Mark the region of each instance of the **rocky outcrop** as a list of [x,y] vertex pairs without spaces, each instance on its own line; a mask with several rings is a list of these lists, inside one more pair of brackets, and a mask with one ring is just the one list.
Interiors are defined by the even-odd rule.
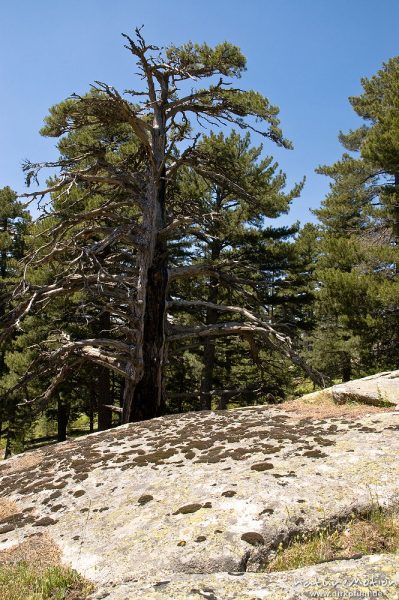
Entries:
[[378,406],[399,406],[399,370],[396,371],[386,372],[333,386],[332,391],[333,400],[338,403],[356,402]]
[[[305,417],[279,408],[255,407],[229,411],[183,414],[125,426],[31,452],[5,461],[0,466],[0,497],[7,500],[8,512],[0,521],[0,552],[22,542],[34,533],[46,532],[59,546],[64,560],[94,582],[108,600],[127,598],[221,598],[267,598],[254,590],[259,581],[291,581],[287,575],[254,575],[278,544],[301,532],[312,531],[325,524],[347,519],[354,511],[363,512],[377,502],[383,506],[396,506],[399,483],[399,413],[384,412],[354,417],[349,415],[324,418]],[[223,595],[220,590],[225,586],[243,586],[251,591],[234,596],[234,590]],[[142,595],[143,582],[158,586]],[[188,587],[205,591],[199,595],[187,595]],[[272,598],[290,598],[277,588]],[[161,596],[165,579],[174,585]],[[243,577],[229,576],[228,572],[247,572]]]
[[[399,558],[394,555],[374,555],[355,560],[336,561],[286,572],[269,574],[251,573],[227,573],[180,575],[161,574],[152,580],[138,579],[113,588],[112,593],[113,600],[286,600],[308,600],[312,598],[380,598],[386,600],[397,600],[399,596]],[[93,596],[93,600],[109,598],[109,590],[101,589]]]

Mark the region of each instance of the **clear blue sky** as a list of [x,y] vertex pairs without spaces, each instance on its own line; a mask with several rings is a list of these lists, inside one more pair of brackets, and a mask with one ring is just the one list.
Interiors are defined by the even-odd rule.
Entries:
[[361,92],[360,77],[374,74],[384,61],[399,53],[399,2],[395,0],[219,0],[153,0],[149,2],[129,0],[14,0],[0,2],[1,35],[0,40],[1,63],[0,68],[0,186],[9,185],[19,192],[25,191],[20,164],[25,157],[37,161],[55,158],[54,140],[42,139],[38,133],[48,107],[75,92],[84,93],[94,80],[105,81],[121,89],[133,87],[135,69],[130,55],[124,48],[120,32],[131,33],[135,26],[145,25],[144,33],[147,40],[160,45],[181,43],[190,40],[212,44],[227,40],[239,45],[248,59],[248,70],[239,85],[260,91],[281,108],[281,122],[285,135],[295,143],[294,151],[281,151],[268,144],[265,150],[276,157],[292,183],[306,175],[307,183],[300,200],[295,201],[287,222],[310,220],[309,207],[318,207],[328,187],[326,178],[313,174],[316,165],[333,162],[341,153],[337,133],[360,125],[346,98]]

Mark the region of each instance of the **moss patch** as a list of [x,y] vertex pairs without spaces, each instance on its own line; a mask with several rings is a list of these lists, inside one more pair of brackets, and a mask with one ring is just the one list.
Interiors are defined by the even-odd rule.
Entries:
[[56,566],[49,567],[39,571],[36,566],[28,563],[23,562],[18,564],[0,565],[0,582],[1,596],[2,600],[82,600],[86,598],[92,590],[92,585],[85,580],[75,571],[66,567]]

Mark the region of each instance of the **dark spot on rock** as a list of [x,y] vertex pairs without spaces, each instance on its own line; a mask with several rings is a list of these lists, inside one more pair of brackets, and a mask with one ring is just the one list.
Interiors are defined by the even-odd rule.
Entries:
[[78,491],[74,492],[73,496],[78,498],[79,497],[83,496],[86,492],[83,490],[76,490]]
[[202,507],[203,508],[212,508],[212,503],[208,501],[209,502],[205,502]]
[[246,532],[248,533],[244,533],[241,537],[241,541],[242,540],[250,544],[255,546],[264,544],[264,539],[262,535],[256,532]]
[[219,529],[217,529],[213,532],[216,534],[220,534],[224,532],[223,531]]
[[329,446],[336,445],[336,442],[332,440],[330,440],[320,437],[315,437],[314,440],[314,442],[321,446]]
[[50,501],[51,500],[55,499],[61,496],[61,492],[57,490],[58,491],[53,492],[49,497]]
[[224,497],[232,497],[236,495],[236,492],[232,490],[228,490],[224,492],[221,495]]
[[166,450],[161,450],[154,452],[137,456],[133,461],[140,466],[143,466],[150,463],[153,464],[164,464],[164,460],[176,454],[176,449],[168,449]]
[[76,471],[80,471],[82,470],[81,468],[82,466],[86,466],[87,462],[87,460],[83,458],[75,460],[74,459],[71,463],[71,467],[75,469]]
[[83,513],[89,512],[89,508],[86,507],[82,509],[81,508],[80,512]]
[[265,514],[270,515],[274,513],[274,509],[268,508],[264,509],[261,513],[258,514],[261,515]]
[[191,443],[191,447],[196,449],[203,450],[208,449],[212,447],[214,443],[213,440],[198,440]]
[[99,512],[103,512],[109,510],[109,508],[110,507],[106,506],[101,508],[100,507]]
[[54,524],[58,522],[58,520],[50,518],[51,517],[43,517],[35,522],[33,525],[34,526],[42,526],[46,527],[50,525]]
[[302,524],[304,523],[304,519],[303,517],[299,517],[295,520],[295,524],[298,525]]
[[258,463],[251,466],[251,470],[258,471],[260,472],[263,471],[269,470],[274,468],[273,464],[272,463],[262,462],[263,463]]
[[80,539],[80,536],[78,535],[75,536],[71,538],[76,541]]
[[153,588],[158,588],[167,586],[170,582],[170,580],[164,580],[166,581],[155,582],[157,583],[153,584]]
[[174,511],[173,515],[182,514],[188,514],[196,512],[202,508],[202,504],[193,503],[193,504],[186,505],[181,507],[175,512]]
[[242,448],[236,448],[236,449],[226,452],[226,455],[230,457],[234,460],[244,460],[246,457],[252,453],[248,449]]
[[206,541],[207,537],[206,539],[206,536],[198,536],[195,540],[195,542],[201,542]]
[[304,456],[311,458],[323,458],[328,456],[328,455],[316,449],[317,450],[310,450],[303,453],[303,457]]
[[185,453],[185,458],[189,460],[193,459],[195,456],[195,452],[194,452],[191,450]]
[[307,501],[303,499],[298,499],[297,502],[300,503],[304,503]]
[[51,512],[57,512],[63,508],[65,507],[61,504],[57,504],[59,505],[56,505],[51,508]]
[[183,541],[179,541],[177,544],[177,546],[182,547],[186,546],[186,541],[182,540]]
[[139,497],[138,502],[140,505],[144,505],[154,499],[152,495],[147,495],[145,494]]

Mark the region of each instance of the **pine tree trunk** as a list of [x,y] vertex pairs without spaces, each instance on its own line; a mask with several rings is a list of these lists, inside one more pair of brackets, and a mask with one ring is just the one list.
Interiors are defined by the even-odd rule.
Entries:
[[[111,397],[111,387],[110,370],[101,366],[96,369],[98,374],[97,381],[97,394],[96,394],[98,403],[97,407],[98,415],[98,430],[101,431],[106,430],[112,427],[112,411],[104,406],[112,404]],[[110,312],[105,310],[100,315],[98,321],[98,329],[100,337],[106,337],[111,329],[111,323]],[[110,251],[108,247],[106,250],[102,252],[102,258],[106,259]]]
[[138,421],[155,417],[160,415],[164,408],[162,377],[165,349],[166,298],[168,283],[168,267],[167,244],[158,234],[165,225],[165,195],[166,189],[163,169],[163,175],[153,197],[148,200],[153,205],[145,219],[148,224],[144,223],[150,231],[147,247],[143,251],[141,270],[141,282],[138,292],[138,310],[144,310],[140,317],[141,324],[136,338],[137,354],[137,363],[134,367],[137,374],[135,378],[125,381],[123,405],[123,422]]
[[393,233],[395,242],[398,246],[399,242],[399,173],[396,173],[394,177],[395,193],[395,203],[393,211]]
[[164,362],[165,344],[165,320],[166,298],[168,281],[167,260],[167,250],[165,242],[157,242],[155,252],[154,260],[148,272],[148,278],[146,300],[146,308],[144,325],[143,348],[144,373],[135,390],[131,417],[131,421],[138,421],[155,417],[163,413],[164,405],[162,378],[162,371]]
[[[18,427],[18,424],[16,420],[15,414],[9,418],[8,422],[5,451],[4,454],[4,459],[10,458],[12,456],[14,449],[21,450],[23,449],[23,432],[21,435],[22,427]],[[18,441],[18,431],[20,439]]]
[[352,368],[351,357],[349,353],[345,352],[343,352],[341,358],[341,372],[342,382],[345,382],[350,381],[352,374]]
[[[399,245],[399,173],[396,173],[394,177],[395,191],[395,198],[394,202],[395,202],[393,210],[393,225],[392,229],[395,246],[398,247]],[[395,267],[396,275],[399,275],[399,261],[397,261]]]
[[[104,406],[112,404],[111,397],[111,381],[109,368],[99,366],[98,369],[98,385],[97,389],[98,407],[98,430],[101,431],[108,429],[112,427],[112,411]],[[105,335],[106,332],[110,330],[110,314],[107,310],[99,317],[99,323],[100,335]]]
[[[214,369],[216,350],[214,340],[209,338],[205,340],[203,354],[202,358],[203,362],[203,368],[201,377],[200,396],[200,404],[201,410],[211,410],[212,406],[212,392],[214,376]],[[218,293],[217,280],[211,278],[209,286],[208,301],[216,305],[218,298]],[[207,309],[206,316],[206,324],[213,324],[217,322],[217,312],[213,309]]]
[[92,386],[90,390],[89,411],[89,429],[90,433],[94,433],[94,417],[95,397],[95,393],[94,386]]
[[165,160],[166,146],[166,111],[168,96],[167,83],[166,79],[160,83],[162,89],[160,102],[155,102],[152,132],[152,149],[147,190],[146,205],[143,216],[143,228],[148,238],[138,258],[139,270],[139,279],[137,299],[137,312],[138,331],[135,339],[136,353],[136,364],[132,366],[132,377],[125,381],[123,416],[123,422],[138,421],[155,417],[162,413],[164,406],[162,378],[165,350],[166,297],[168,284],[168,267],[167,244],[159,234],[165,226],[166,174]]
[[69,418],[70,408],[67,402],[66,402],[59,396],[57,400],[57,441],[60,442],[66,441],[67,437],[67,427]]
[[[200,396],[200,406],[201,410],[211,410],[212,406],[212,396],[211,394],[213,386],[213,378],[215,355],[215,345],[213,341],[209,339],[206,339],[204,345],[202,360],[203,360],[203,368],[201,377]],[[209,325],[208,319],[206,321]]]
[[11,429],[10,425],[10,421],[9,421],[7,430],[6,443],[4,454],[4,459],[7,459],[11,457],[12,453],[11,447],[12,439]]
[[[200,395],[200,404],[201,410],[211,410],[212,406],[212,393],[214,374],[214,369],[216,350],[214,340],[207,338],[204,343],[204,347],[202,359],[203,363],[203,368],[201,376]],[[208,295],[207,301],[213,304],[217,304],[219,295],[218,280],[211,277],[209,282]],[[217,323],[218,314],[216,310],[212,309],[207,309],[206,316],[206,325]],[[211,257],[212,261],[216,260],[220,257],[221,249],[219,241],[216,241],[211,244]]]

